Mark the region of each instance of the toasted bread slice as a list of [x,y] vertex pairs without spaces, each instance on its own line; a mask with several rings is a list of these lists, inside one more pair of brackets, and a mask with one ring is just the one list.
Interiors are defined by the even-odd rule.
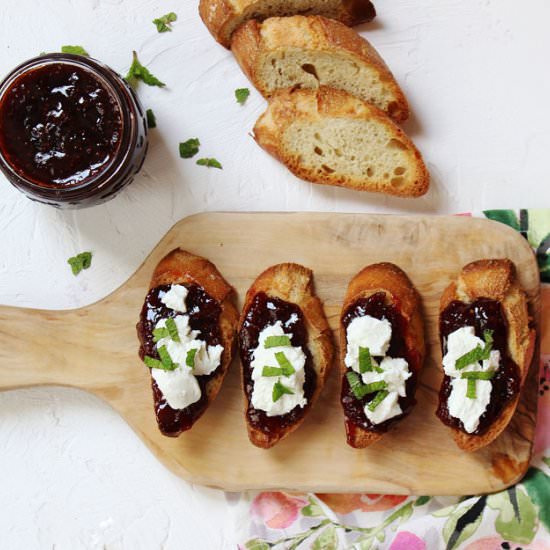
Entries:
[[429,176],[419,151],[401,129],[381,110],[345,92],[321,86],[318,90],[307,89],[281,90],[274,94],[265,113],[258,120],[254,128],[255,139],[259,145],[282,162],[298,177],[316,183],[347,187],[355,190],[377,192],[406,197],[417,197],[427,192],[429,185]]
[[[407,352],[406,359],[413,377],[407,387],[407,394],[411,390],[414,394],[406,396],[410,401],[410,407],[400,416],[395,420],[390,419],[387,426],[392,425],[408,414],[415,403],[414,396],[419,374],[425,359],[425,351],[424,328],[419,294],[406,274],[396,265],[389,263],[378,263],[366,267],[353,277],[348,286],[344,300],[340,322],[340,372],[342,376],[342,391],[344,384],[347,368],[344,361],[347,353],[347,335],[343,320],[346,311],[359,300],[380,293],[385,294],[385,304],[392,306],[397,310],[404,322],[402,327],[392,327],[392,331],[404,329],[402,335]],[[381,439],[385,432],[375,429],[364,429],[345,414],[345,425],[348,444],[355,448],[364,448]]]
[[[324,385],[333,356],[333,347],[330,329],[320,300],[314,293],[312,271],[298,264],[286,263],[273,266],[264,271],[254,282],[247,293],[239,324],[239,342],[241,349],[242,375],[243,390],[245,395],[245,414],[250,442],[259,447],[269,448],[298,428],[318,397]],[[246,337],[243,331],[243,326],[253,302],[258,295],[263,293],[270,299],[275,298],[296,306],[301,313],[307,334],[307,341],[304,346],[308,353],[316,376],[312,393],[302,410],[297,407],[289,413],[274,418],[280,419],[282,425],[272,429],[262,429],[262,426],[253,425],[250,420],[251,414],[256,415],[262,411],[256,411],[251,404],[251,395],[246,389],[248,379],[244,357],[248,350],[244,349]],[[307,370],[304,389],[308,383]],[[287,417],[297,411],[288,421]]]
[[376,106],[398,122],[406,120],[409,115],[409,107],[405,96],[378,52],[356,32],[340,22],[320,16],[298,16],[289,17],[273,17],[260,23],[252,19],[240,27],[233,35],[231,49],[244,72],[258,90],[268,99],[277,89],[290,88],[308,88],[317,89],[320,85],[342,90]]
[[490,259],[472,262],[463,268],[456,281],[451,283],[443,292],[440,302],[440,314],[444,311],[451,302],[458,301],[469,303],[481,298],[491,299],[500,302],[505,319],[508,326],[507,352],[519,369],[520,381],[520,389],[515,396],[504,408],[487,431],[480,435],[470,434],[460,429],[451,428],[453,437],[458,447],[469,452],[483,448],[496,439],[509,423],[516,409],[524,382],[533,358],[536,336],[535,330],[531,327],[526,295],[518,283],[514,264],[508,259]]
[[320,15],[338,20],[347,25],[354,25],[372,20],[376,14],[373,4],[368,0],[200,0],[199,11],[202,20],[214,38],[221,44],[229,48],[233,32],[242,24],[251,19],[263,20],[275,16],[290,16],[298,14],[309,15]]
[[[192,427],[215,398],[219,391],[232,359],[238,318],[238,313],[232,302],[234,295],[234,290],[226,281],[214,265],[206,259],[178,248],[172,251],[161,260],[154,271],[149,287],[149,292],[163,285],[181,284],[185,286],[190,285],[197,285],[211,298],[216,301],[220,309],[218,323],[220,338],[220,343],[223,347],[220,364],[212,374],[205,377],[206,383],[201,385],[202,394],[200,400],[182,410],[188,412],[175,420],[168,430],[162,419],[156,402],[155,407],[160,430],[166,435],[176,436]],[[147,333],[152,329],[147,324],[147,319],[143,312],[147,310],[145,305],[137,329],[141,346],[139,352],[141,358],[150,353],[151,342],[147,340]],[[153,392],[156,399],[162,396],[159,389],[155,390],[155,385],[152,378]],[[163,412],[170,408],[166,403]]]

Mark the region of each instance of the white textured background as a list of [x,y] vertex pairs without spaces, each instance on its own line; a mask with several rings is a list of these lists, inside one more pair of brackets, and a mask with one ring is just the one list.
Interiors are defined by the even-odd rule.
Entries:
[[[78,44],[120,72],[126,72],[134,48],[156,76],[167,83],[167,89],[141,87],[139,92],[145,107],[154,109],[159,127],[151,132],[150,151],[142,173],[130,187],[110,203],[89,210],[61,212],[31,202],[0,180],[0,304],[66,309],[95,301],[123,283],[172,224],[188,214],[206,210],[304,210],[450,213],[487,208],[550,206],[548,159],[550,148],[550,73],[548,69],[550,4],[545,0],[377,0],[378,19],[361,29],[384,56],[409,98],[415,117],[405,126],[424,155],[432,175],[432,190],[422,199],[405,200],[319,187],[298,181],[254,144],[248,133],[265,105],[255,90],[244,107],[235,104],[233,89],[249,85],[229,53],[211,39],[198,17],[196,0],[2,0],[0,11],[0,74],[42,51],[56,51],[64,44]],[[0,547],[14,549],[188,549],[233,548],[231,521],[223,493],[189,486],[163,469],[119,417],[100,401],[83,393],[62,389],[37,389],[0,394]],[[225,170],[206,169],[178,157],[177,143],[191,137],[201,138],[201,155],[219,158]],[[65,259],[83,250],[94,251],[93,268],[74,278]],[[172,33],[158,34],[150,20],[173,9],[180,17]]]

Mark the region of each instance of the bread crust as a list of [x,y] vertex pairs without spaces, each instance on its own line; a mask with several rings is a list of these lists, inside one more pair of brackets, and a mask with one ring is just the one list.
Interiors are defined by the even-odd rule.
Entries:
[[[405,133],[381,110],[343,91],[322,86],[316,90],[309,89],[279,90],[270,99],[267,110],[258,119],[254,128],[254,136],[257,143],[269,153],[286,165],[289,170],[299,178],[316,183],[340,186],[363,191],[380,192],[401,197],[416,197],[425,194],[429,187],[429,174],[420,153]],[[394,187],[383,181],[356,184],[351,178],[328,173],[322,175],[302,165],[300,155],[292,155],[283,150],[282,140],[286,130],[296,121],[315,122],[327,117],[366,120],[374,120],[383,125],[391,132],[392,139],[400,143],[400,147],[408,151],[409,161],[414,170],[414,183],[405,187]]]
[[246,414],[249,403],[244,387],[244,365],[241,364],[241,383],[244,396],[244,409],[249,439],[255,445],[262,448],[267,448],[271,447],[297,429],[317,399],[325,383],[333,357],[333,348],[332,335],[320,299],[314,294],[313,281],[313,272],[309,269],[294,263],[285,263],[271,266],[258,276],[247,292],[239,323],[239,333],[242,328],[246,316],[255,297],[259,293],[264,293],[271,297],[280,299],[297,305],[302,311],[308,335],[307,347],[311,355],[313,366],[317,375],[316,386],[311,398],[306,406],[307,409],[298,421],[284,429],[279,430],[277,434],[268,435],[250,425]]
[[149,287],[149,291],[161,285],[174,284],[196,284],[219,303],[221,310],[219,320],[219,324],[223,349],[220,365],[217,370],[217,375],[211,378],[206,385],[207,400],[205,406],[196,417],[193,425],[202,415],[217,395],[231,363],[234,351],[236,328],[238,321],[238,313],[232,302],[235,292],[233,288],[226,281],[213,263],[206,259],[178,248],[173,250],[160,260],[153,273]]
[[275,16],[290,16],[305,13],[322,15],[340,21],[346,25],[351,26],[370,21],[376,16],[376,11],[370,0],[333,0],[333,2],[318,2],[318,0],[311,0],[297,4],[289,1],[286,7],[276,5],[266,9],[264,0],[200,0],[199,7],[199,13],[202,20],[215,40],[227,48],[230,48],[232,33],[242,24],[251,19],[263,20]]
[[499,436],[509,423],[516,409],[526,376],[531,364],[535,347],[536,333],[531,326],[526,296],[517,279],[515,266],[510,259],[483,259],[466,265],[459,274],[458,278],[445,289],[440,299],[440,315],[452,301],[457,300],[468,303],[480,298],[488,298],[500,302],[508,325],[508,353],[520,370],[520,389],[515,398],[508,403],[488,431],[481,435],[469,434],[456,428],[451,428],[453,437],[458,447],[470,453],[486,446]]
[[298,15],[290,17],[276,17],[270,18],[261,23],[255,20],[250,20],[237,29],[232,38],[231,49],[243,71],[262,95],[268,99],[273,94],[259,77],[259,68],[263,57],[276,50],[293,50],[298,49],[342,54],[353,59],[357,63],[367,65],[376,71],[381,81],[394,99],[389,103],[387,113],[396,122],[405,121],[409,115],[409,106],[405,96],[386,64],[372,45],[352,29],[338,21],[320,16],[304,16]]
[[[420,296],[406,273],[393,263],[380,263],[367,266],[357,273],[349,283],[343,303],[339,329],[340,352],[339,363],[342,384],[348,369],[344,362],[347,350],[347,342],[346,329],[343,323],[343,317],[347,309],[359,299],[368,297],[379,292],[385,293],[387,302],[396,308],[408,324],[404,335],[405,345],[415,358],[414,364],[408,365],[418,376],[425,360],[425,350],[424,327]],[[355,448],[364,448],[383,438],[384,433],[364,429],[345,418],[346,435],[348,444]]]

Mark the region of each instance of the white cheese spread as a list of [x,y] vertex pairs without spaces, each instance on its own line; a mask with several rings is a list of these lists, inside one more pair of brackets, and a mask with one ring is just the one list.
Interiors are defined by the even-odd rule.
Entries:
[[[407,361],[402,358],[392,358],[386,355],[390,344],[392,333],[392,324],[386,319],[379,319],[366,315],[354,318],[349,324],[346,331],[347,345],[345,365],[361,375],[362,383],[369,384],[382,381],[386,383],[387,396],[372,410],[365,406],[364,411],[367,418],[374,424],[378,424],[403,413],[397,398],[406,396],[406,381],[413,375],[409,370]],[[383,371],[379,372],[375,369],[362,373],[360,371],[359,348],[368,348],[371,358],[372,367],[377,367]],[[379,363],[373,358],[379,358]]]
[[468,380],[460,378],[463,372],[497,370],[500,362],[500,353],[497,349],[491,351],[488,359],[481,361],[475,362],[459,370],[456,367],[456,360],[478,347],[485,348],[485,342],[476,336],[474,326],[465,326],[447,335],[447,352],[443,358],[444,373],[451,378],[451,390],[447,403],[449,414],[461,421],[467,433],[472,433],[478,428],[480,418],[485,411],[490,401],[492,386],[491,380],[475,380],[476,391],[475,398],[467,398]]
[[[174,370],[166,370],[159,368],[151,368],[152,375],[169,406],[174,409],[183,409],[199,400],[201,396],[201,390],[196,378],[198,376],[212,374],[220,364],[223,349],[221,345],[209,346],[205,341],[200,339],[200,331],[190,329],[189,322],[189,315],[183,314],[173,317],[179,338],[179,342],[168,335],[158,340],[156,344],[157,349],[164,347],[173,363],[177,365]],[[176,311],[185,313],[187,309],[185,302],[188,290],[182,285],[172,285],[170,290],[160,299],[167,307]],[[154,330],[166,328],[167,319],[162,319],[157,322]],[[195,350],[192,357],[193,367],[186,365],[190,350]]]
[[[304,396],[303,387],[305,379],[305,373],[304,369],[306,357],[301,347],[296,347],[289,345],[265,348],[265,341],[270,336],[287,336],[292,339],[292,334],[284,332],[280,320],[273,325],[269,325],[262,330],[259,336],[258,347],[253,351],[251,364],[252,372],[253,388],[251,398],[251,404],[256,409],[265,411],[268,417],[283,415],[291,411],[297,406],[303,407],[307,404],[307,400]],[[294,370],[293,374],[277,376],[266,376],[262,375],[264,367],[281,367],[274,354],[282,352]],[[292,393],[284,393],[274,402],[274,385],[280,383]]]

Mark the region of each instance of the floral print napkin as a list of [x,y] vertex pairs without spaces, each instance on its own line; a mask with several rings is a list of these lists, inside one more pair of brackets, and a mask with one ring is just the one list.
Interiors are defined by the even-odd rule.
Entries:
[[302,495],[274,492],[226,494],[235,516],[240,550],[335,550],[342,549],[375,550],[550,550],[550,209],[528,210],[489,210],[478,214],[506,224],[522,233],[536,252],[542,281],[541,360],[538,418],[533,461],[525,478],[515,486],[495,494],[467,497],[443,497],[364,494],[312,494]]

